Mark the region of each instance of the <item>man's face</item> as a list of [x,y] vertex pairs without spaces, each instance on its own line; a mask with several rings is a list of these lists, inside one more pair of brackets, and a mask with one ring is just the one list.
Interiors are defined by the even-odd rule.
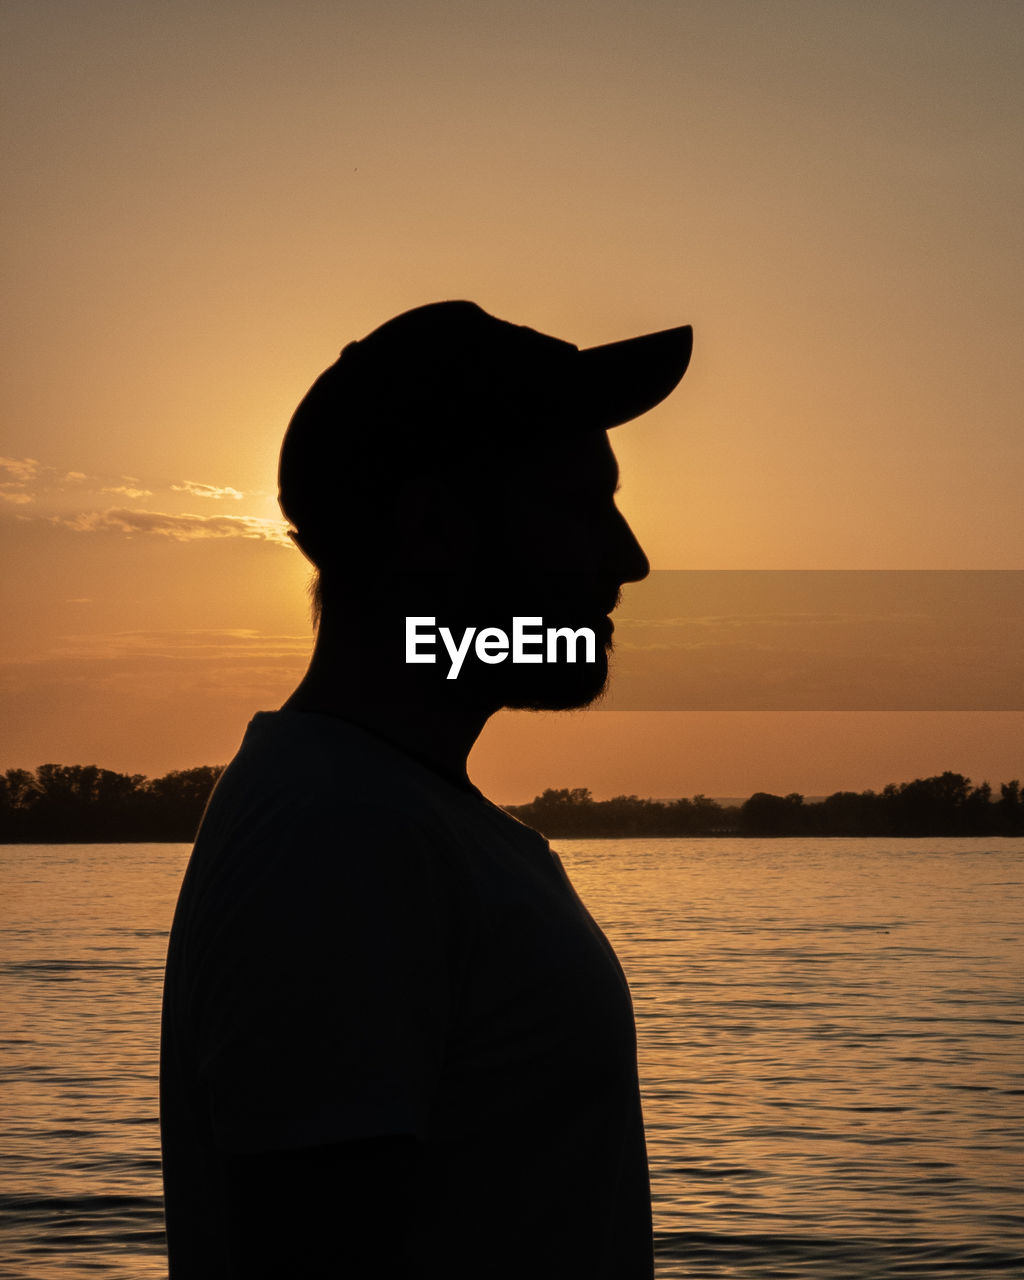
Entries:
[[606,684],[613,629],[609,615],[617,604],[622,584],[646,577],[651,566],[615,502],[619,470],[606,432],[589,432],[525,449],[508,462],[498,480],[493,522],[484,512],[477,571],[464,606],[473,626],[497,626],[511,634],[512,616],[543,618],[543,627],[590,628],[596,637],[596,662],[514,664],[508,658],[498,666],[468,661],[459,678],[459,695],[483,697],[496,705],[519,709],[567,709],[588,705],[601,694]]

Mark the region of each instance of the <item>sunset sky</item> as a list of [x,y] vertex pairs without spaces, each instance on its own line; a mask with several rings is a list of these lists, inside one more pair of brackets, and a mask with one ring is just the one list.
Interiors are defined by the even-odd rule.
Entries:
[[[1015,0],[700,0],[547,0],[546,4],[487,0],[213,0],[6,0],[2,14],[6,211],[0,518],[4,549],[0,769],[57,761],[152,774],[229,759],[253,710],[279,705],[301,673],[311,645],[304,560],[288,543],[276,504],[276,455],[291,409],[341,347],[403,309],[444,297],[471,298],[495,314],[586,346],[685,323],[694,325],[694,360],[679,390],[650,415],[612,433],[622,472],[621,504],[657,570],[1018,570],[1024,568],[1024,351],[1024,7]],[[568,715],[503,714],[488,726],[469,763],[472,779],[498,802],[521,802],[548,785],[660,796],[863,789],[951,768],[994,783],[1024,775],[1024,712],[1017,710],[596,710]]]

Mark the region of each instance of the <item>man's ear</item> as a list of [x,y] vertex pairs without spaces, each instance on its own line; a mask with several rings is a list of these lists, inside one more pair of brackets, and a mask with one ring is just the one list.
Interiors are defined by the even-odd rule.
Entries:
[[483,533],[482,516],[467,504],[454,502],[447,495],[421,485],[412,487],[399,507],[396,545],[406,567],[415,572],[445,572],[467,564],[479,550]]

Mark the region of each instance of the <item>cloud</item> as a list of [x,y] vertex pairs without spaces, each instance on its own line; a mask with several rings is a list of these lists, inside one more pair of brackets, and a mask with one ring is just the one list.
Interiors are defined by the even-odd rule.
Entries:
[[[238,539],[290,546],[285,521],[254,515],[210,515],[174,510],[183,497],[240,502],[246,495],[232,486],[219,486],[188,480],[182,482],[121,474],[99,474],[54,467],[32,458],[0,457],[0,519],[9,524],[13,521],[47,523],[82,533],[106,532],[128,536],[151,534],[181,542],[205,539]],[[147,504],[156,493],[162,493],[169,510],[137,509],[136,503]],[[110,500],[122,502],[120,506],[108,508]]]
[[34,480],[39,470],[40,465],[37,460],[30,458],[20,458],[0,457],[0,498],[14,505],[22,505],[30,503],[34,500],[34,496],[26,490],[27,485]]
[[[68,485],[95,491],[102,485],[112,481],[113,477],[98,479],[80,471],[63,471],[32,458],[20,458],[0,457],[0,496],[9,502],[21,505],[38,501],[43,505],[60,501],[60,496]],[[141,492],[135,495],[122,487],[103,490],[122,493],[128,496],[141,496]]]
[[6,482],[24,483],[34,478],[39,470],[40,465],[37,460],[30,458],[17,459],[6,457],[0,457],[0,475],[5,476]]
[[184,492],[194,496],[218,500],[226,499],[241,500],[244,496],[242,492],[230,486],[221,487],[187,480],[180,484],[171,484],[171,490],[178,492]]
[[[144,478],[123,474],[91,474],[78,470],[67,470],[42,463],[33,458],[0,457],[0,498],[10,505],[19,506],[37,502],[42,509],[41,516],[74,528],[89,530],[102,525],[102,518],[95,512],[68,512],[69,492],[75,492],[79,502],[88,500],[87,495],[116,495],[129,503],[153,497],[155,491],[207,500],[240,502],[247,495],[228,484],[221,486],[189,480],[178,482],[162,478]],[[135,531],[154,531],[182,539],[198,537],[244,537],[280,541],[272,529],[275,522],[246,517],[236,524],[207,523],[201,528],[193,522],[205,519],[186,515],[166,516],[169,522],[158,528],[151,522],[152,513],[140,513],[144,523]]]
[[122,485],[118,486],[108,486],[103,488],[100,492],[121,494],[127,497],[135,499],[143,497],[152,496],[151,490]]
[[81,533],[110,532],[132,536],[136,534],[153,534],[181,541],[217,538],[236,538],[264,541],[283,546],[291,546],[286,523],[278,520],[246,516],[179,514],[118,508],[100,512],[82,512],[70,517],[51,516],[51,522]]

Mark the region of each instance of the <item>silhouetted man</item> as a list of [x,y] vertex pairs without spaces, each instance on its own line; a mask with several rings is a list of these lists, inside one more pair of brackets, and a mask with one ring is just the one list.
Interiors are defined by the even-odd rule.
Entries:
[[317,641],[308,673],[280,711],[258,713],[210,801],[186,876],[172,930],[165,987],[161,1103],[171,1277],[405,1277],[648,1280],[652,1273],[650,1200],[630,995],[614,954],[542,836],[492,805],[467,779],[466,757],[488,717],[499,708],[566,708],[589,704],[605,686],[614,610],[622,583],[643,579],[650,566],[614,501],[618,472],[606,431],[659,403],[685,373],[692,335],[685,327],[588,350],[497,320],[468,302],[442,302],[403,314],[347,348],[303,399],[285,435],[280,468],[281,505],[316,572]]

